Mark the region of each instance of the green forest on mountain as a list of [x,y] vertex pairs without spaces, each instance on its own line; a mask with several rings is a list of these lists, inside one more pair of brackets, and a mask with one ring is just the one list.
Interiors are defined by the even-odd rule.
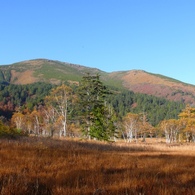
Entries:
[[[88,75],[89,76],[84,76],[79,86],[74,84],[65,83],[60,86],[42,82],[24,85],[14,85],[4,81],[0,83],[0,106],[1,128],[4,124],[7,132],[19,132],[23,134],[30,134],[32,133],[38,135],[45,129],[51,133],[44,133],[52,137],[56,133],[56,129],[65,129],[59,134],[65,136],[81,136],[81,134],[87,137],[103,140],[108,140],[118,138],[127,138],[133,137],[154,135],[157,130],[156,129],[162,121],[174,119],[177,120],[178,116],[185,107],[184,103],[180,102],[169,101],[163,98],[159,98],[154,96],[136,93],[130,91],[113,88],[104,85],[100,79],[99,75],[94,76]],[[126,116],[130,113],[134,114],[130,118],[134,117],[138,129],[138,120],[139,122],[139,133],[132,133],[132,137],[130,135],[130,131],[124,130],[130,128],[124,127]],[[62,105],[62,102],[59,103],[59,97],[66,101]],[[63,110],[60,111],[62,107],[67,112],[63,115]],[[52,118],[52,111],[57,114]],[[62,96],[62,90],[63,92],[65,96]]]
[[[164,98],[160,98],[150,95],[135,93],[131,91],[123,90],[125,91],[116,91],[112,94],[107,97],[107,101],[112,105],[119,118],[121,118],[129,112],[138,113],[144,112],[147,113],[149,121],[153,126],[157,125],[161,121],[165,119],[176,118],[178,117],[178,115],[185,106],[182,102],[169,101]],[[45,83],[36,83],[25,85],[19,85],[0,83],[0,112],[1,116],[4,116],[7,120],[11,119],[12,114],[19,106],[22,109],[27,108],[32,111],[35,106],[42,104],[44,104],[44,99],[46,95],[48,95],[52,88],[57,87],[51,84]],[[77,89],[74,85],[75,94]]]

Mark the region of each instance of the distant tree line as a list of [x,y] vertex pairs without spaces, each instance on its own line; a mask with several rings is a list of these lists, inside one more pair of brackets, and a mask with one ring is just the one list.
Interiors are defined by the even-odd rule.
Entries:
[[48,95],[53,86],[52,84],[38,82],[36,83],[24,85],[18,85],[10,84],[6,82],[0,82],[0,115],[2,115],[9,119],[11,118],[11,113],[18,109],[19,107],[23,108],[27,108],[31,110],[36,106],[43,103],[43,101],[46,95]]
[[178,115],[185,106],[186,105],[182,102],[169,101],[164,98],[157,97],[150,95],[135,93],[131,91],[124,91],[120,93],[116,93],[109,97],[109,100],[118,116],[121,118],[125,115],[130,112],[139,114],[140,113],[147,113],[147,116],[150,123],[154,126],[155,126],[161,121],[165,119],[170,119],[172,118],[177,119]]
[[66,83],[56,86],[46,83],[37,83],[26,85],[14,85],[4,81],[0,85],[0,115],[2,123],[9,124],[9,126],[16,129],[18,133],[27,134],[33,134],[37,136],[75,136],[84,137],[88,139],[92,139],[112,141],[118,138],[122,138],[129,142],[142,137],[144,141],[147,136],[156,136],[160,130],[162,135],[167,136],[166,132],[163,128],[162,121],[172,120],[179,120],[179,115],[186,106],[181,102],[177,102],[169,101],[165,99],[143,94],[134,93],[130,91],[121,91],[117,89],[106,87],[100,79],[100,75],[92,75],[86,74],[82,79],[78,86],[72,84]]

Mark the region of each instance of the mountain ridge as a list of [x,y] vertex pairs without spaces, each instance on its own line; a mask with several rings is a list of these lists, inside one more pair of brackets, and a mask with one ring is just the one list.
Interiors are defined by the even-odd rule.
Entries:
[[33,59],[6,65],[0,65],[0,81],[4,81],[8,82],[12,84],[30,84],[36,82],[47,82],[55,84],[59,84],[64,81],[78,83],[86,73],[93,74],[98,74],[101,76],[101,80],[108,86],[117,88],[121,90],[128,90],[133,91],[136,93],[140,93],[157,96],[158,97],[163,97],[169,100],[178,101],[182,101],[187,104],[195,104],[195,86],[191,84],[185,83],[176,79],[159,74],[150,73],[144,70],[138,70],[116,71],[108,73],[97,68],[93,68],[82,65],[67,62],[63,62],[55,60],[45,59]]

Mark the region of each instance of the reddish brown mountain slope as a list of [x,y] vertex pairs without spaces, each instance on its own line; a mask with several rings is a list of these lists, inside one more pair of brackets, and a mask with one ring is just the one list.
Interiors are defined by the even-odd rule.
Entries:
[[170,100],[179,101],[183,101],[186,103],[194,103],[195,101],[195,86],[184,83],[181,82],[161,75],[157,75],[145,72],[146,71],[137,70],[133,70],[125,73],[121,78],[124,87],[135,92],[136,92],[153,95],[160,97],[164,97]]

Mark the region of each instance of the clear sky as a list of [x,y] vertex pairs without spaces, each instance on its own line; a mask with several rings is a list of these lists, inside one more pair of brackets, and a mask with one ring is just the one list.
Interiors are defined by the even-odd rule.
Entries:
[[124,70],[141,69],[153,73],[157,73],[177,79],[188,83],[195,84],[195,0],[0,0],[0,64],[3,65],[30,59],[43,58],[84,65],[91,67],[95,67],[107,72]]

